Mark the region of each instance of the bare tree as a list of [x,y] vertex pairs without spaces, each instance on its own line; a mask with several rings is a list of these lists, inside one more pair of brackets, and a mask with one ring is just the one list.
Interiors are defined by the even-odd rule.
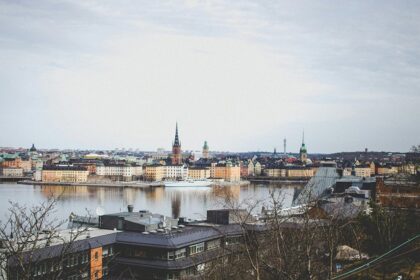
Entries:
[[[30,207],[11,202],[8,211],[8,217],[6,221],[0,223],[0,238],[1,242],[0,257],[1,268],[0,279],[12,278],[27,279],[32,279],[34,275],[47,274],[44,278],[53,279],[59,279],[65,276],[63,270],[69,254],[77,251],[77,240],[87,231],[87,227],[81,225],[63,234],[61,232],[67,222],[66,220],[59,220],[54,217],[57,199],[52,197],[39,205]],[[54,246],[55,250],[49,250],[50,246]]]

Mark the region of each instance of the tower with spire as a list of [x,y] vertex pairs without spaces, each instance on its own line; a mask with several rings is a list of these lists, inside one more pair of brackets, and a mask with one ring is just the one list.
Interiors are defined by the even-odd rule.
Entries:
[[202,152],[202,156],[204,159],[208,159],[209,157],[209,149],[207,141],[205,141],[204,144]]
[[172,147],[172,158],[171,160],[173,165],[177,165],[182,164],[182,157],[181,144],[179,140],[178,129],[178,125],[176,122],[176,127],[175,138]]
[[300,161],[305,164],[306,163],[308,158],[307,153],[307,151],[304,139],[304,130],[303,132],[302,139],[302,143],[299,154]]

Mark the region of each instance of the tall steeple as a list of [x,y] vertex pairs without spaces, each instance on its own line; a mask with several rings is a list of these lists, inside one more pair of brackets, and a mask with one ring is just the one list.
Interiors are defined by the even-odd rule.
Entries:
[[178,130],[178,123],[176,123],[176,128],[175,139],[173,145],[174,146],[181,146],[179,139]]
[[304,131],[303,129],[302,138],[302,144],[300,149],[299,158],[300,156],[300,161],[305,164],[307,160],[307,151],[304,139]]
[[175,137],[172,148],[172,164],[176,165],[181,164],[182,164],[182,157],[181,144],[179,139],[178,130],[178,123],[176,123],[176,128]]

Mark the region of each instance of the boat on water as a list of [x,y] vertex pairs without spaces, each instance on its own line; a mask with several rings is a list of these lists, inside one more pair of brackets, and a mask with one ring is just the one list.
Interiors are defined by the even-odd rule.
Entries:
[[207,180],[183,180],[181,181],[172,181],[164,182],[164,186],[167,187],[205,187],[209,186],[214,182]]

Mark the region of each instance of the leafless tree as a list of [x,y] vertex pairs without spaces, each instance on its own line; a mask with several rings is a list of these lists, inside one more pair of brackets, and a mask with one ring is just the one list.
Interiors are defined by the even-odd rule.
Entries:
[[[227,208],[233,209],[238,215],[244,238],[239,248],[234,257],[228,258],[219,261],[217,266],[211,266],[212,276],[208,276],[207,279],[294,279],[331,279],[334,275],[337,250],[338,245],[348,245],[355,246],[360,252],[361,244],[361,230],[354,218],[344,218],[346,209],[337,209],[332,213],[327,213],[320,208],[321,201],[311,200],[306,204],[296,208],[287,210],[283,209],[283,196],[278,192],[272,191],[268,201],[254,200],[243,202],[225,200]],[[252,213],[264,206],[265,210],[261,218],[264,222],[253,220]],[[246,208],[249,214],[245,216],[238,210]]]
[[[66,220],[60,220],[55,217],[57,202],[57,198],[51,197],[46,201],[37,206],[26,206],[11,201],[8,211],[8,218],[4,221],[0,221],[0,237],[1,243],[0,256],[1,268],[0,279],[10,278],[11,274],[13,279],[18,274],[20,279],[32,279],[34,274],[37,274],[37,270],[48,270],[48,279],[61,279],[63,276],[63,268],[69,254],[76,251],[78,245],[76,241],[87,231],[87,227],[82,225],[67,231],[65,235],[59,233],[65,228]],[[54,246],[55,250],[48,250],[50,246]],[[54,253],[49,253],[49,251],[54,251]],[[48,263],[44,259],[49,259]]]

